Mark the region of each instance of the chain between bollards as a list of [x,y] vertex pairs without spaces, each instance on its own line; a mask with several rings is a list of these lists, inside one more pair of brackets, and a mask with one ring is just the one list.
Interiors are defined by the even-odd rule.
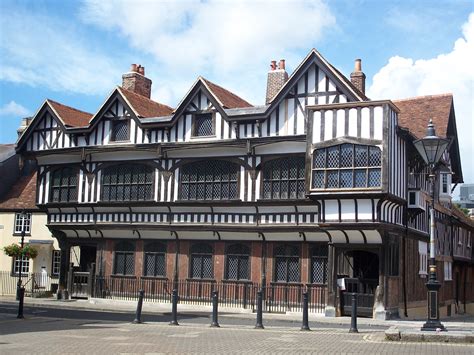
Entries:
[[259,290],[257,293],[257,318],[256,322],[255,329],[264,329],[262,317],[263,309],[263,294],[262,290]]
[[177,289],[173,289],[172,294],[172,319],[169,324],[170,325],[179,325],[178,321],[177,320],[177,309],[178,295],[178,291]]
[[351,333],[358,333],[357,324],[357,296],[356,292],[351,294],[352,298],[351,318],[351,327],[349,331]]
[[24,300],[25,288],[21,286],[20,287],[18,290],[19,296],[19,305],[17,318],[22,319],[24,318],[23,313]]
[[219,323],[218,322],[218,290],[217,292],[216,290],[212,292],[212,303],[213,307],[212,314],[212,320],[211,327],[220,327]]
[[139,297],[136,312],[135,318],[133,321],[133,323],[137,324],[142,323],[141,318],[142,309],[144,294],[144,290],[139,290]]
[[310,331],[310,328],[308,322],[308,291],[305,291],[303,294],[303,317],[301,330],[304,331]]

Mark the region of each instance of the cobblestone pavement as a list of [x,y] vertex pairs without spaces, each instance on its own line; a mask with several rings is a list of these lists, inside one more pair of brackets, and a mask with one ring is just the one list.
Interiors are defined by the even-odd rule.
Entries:
[[366,330],[356,334],[351,334],[345,329],[327,327],[308,332],[301,332],[298,328],[280,327],[268,327],[262,331],[248,326],[240,326],[236,325],[213,328],[203,324],[182,323],[178,326],[171,326],[162,322],[152,322],[141,324],[43,317],[39,314],[22,320],[16,319],[14,315],[3,313],[0,317],[0,354],[65,354],[69,353],[106,354],[153,354],[176,353],[226,354],[230,353],[253,354],[311,353],[328,354],[412,354],[474,354],[474,345],[464,344],[406,343],[384,341],[384,333],[379,330]]

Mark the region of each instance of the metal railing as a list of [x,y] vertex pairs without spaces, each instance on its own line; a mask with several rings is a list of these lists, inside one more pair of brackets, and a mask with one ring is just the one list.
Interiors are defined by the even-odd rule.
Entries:
[[[204,305],[212,306],[212,291],[219,291],[219,307],[227,307],[249,309],[255,311],[257,292],[261,288],[260,284],[247,281],[232,281],[228,280],[217,282],[213,280],[206,280],[186,279],[175,282],[171,280],[160,278],[107,276],[109,277],[95,276],[92,297],[119,300],[137,300],[141,288],[145,291],[144,302],[150,302],[171,303],[172,289],[177,288],[179,297],[179,303],[183,304]],[[309,297],[309,311],[313,313],[323,313],[325,308],[326,286],[322,285],[285,284],[277,283],[264,286],[264,312],[298,312],[302,310],[303,292],[308,289]]]
[[[25,288],[25,296],[39,297],[51,295],[57,291],[58,277],[46,274],[39,272],[41,273],[32,273],[22,274],[22,284]],[[15,296],[17,291],[18,275],[13,274],[9,271],[0,271],[0,296]]]

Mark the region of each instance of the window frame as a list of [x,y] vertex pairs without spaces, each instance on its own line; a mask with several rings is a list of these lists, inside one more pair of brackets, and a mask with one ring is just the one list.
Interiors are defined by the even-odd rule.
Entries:
[[[53,170],[51,173],[48,202],[53,203],[64,203],[79,202],[79,187],[80,169],[75,167],[65,166]],[[66,177],[67,179],[66,183],[63,183],[64,171],[68,171],[72,173]],[[67,199],[62,201],[62,193],[63,189],[67,191]],[[59,181],[60,179],[59,185],[55,185],[55,178],[56,174],[60,174]],[[55,193],[54,192],[57,188],[59,192],[59,199],[54,198]],[[70,180],[74,177],[75,176],[76,180],[76,184],[71,184]],[[72,197],[70,196],[72,191]]]
[[[126,116],[119,116],[109,120],[110,124],[110,136],[109,140],[110,142],[119,143],[126,143],[131,141],[131,121],[130,123],[131,118]],[[127,126],[127,132],[128,138],[126,139],[121,139],[117,140],[116,138],[115,125],[118,123],[122,123],[125,122]]]
[[[22,213],[20,212],[15,212],[14,222],[14,226],[13,235],[17,236],[21,235],[22,231],[22,224],[21,217]],[[25,232],[25,236],[30,236],[31,234],[32,220],[32,213],[30,212],[25,212]]]
[[[31,259],[25,256],[22,256],[23,261],[22,264],[22,276],[26,276],[25,277],[29,274],[30,270],[30,261]],[[12,264],[11,275],[18,276],[19,276],[20,259],[16,257],[12,257]]]
[[[61,264],[61,250],[53,250],[51,255],[52,255],[51,271],[51,275],[55,277],[59,277],[60,276]],[[57,273],[56,271],[57,269]]]
[[[329,263],[328,265],[329,255],[329,246],[326,244],[313,244],[310,250],[311,254],[310,255],[310,272],[309,279],[311,284],[320,285],[328,285],[328,271]],[[324,265],[323,282],[314,282],[313,263],[317,260],[322,260]],[[315,250],[319,249],[324,248],[323,251],[325,251],[325,255],[319,254],[321,255],[315,255]]]
[[[207,138],[216,137],[216,123],[215,112],[201,112],[197,113],[193,113],[192,117],[191,138]],[[207,135],[199,135],[197,131],[198,129],[196,121],[201,117],[203,117],[208,115],[211,121],[211,127],[212,131],[211,134]]]
[[[167,244],[157,241],[152,241],[145,244],[143,250],[143,277],[152,278],[165,278],[167,273],[166,274],[166,270],[167,262],[166,264],[167,252]],[[147,259],[152,256],[155,256],[153,275],[148,275],[147,272],[148,271],[147,264]],[[157,271],[158,267],[157,266],[157,261],[156,257],[159,255],[163,256],[163,274],[158,276]],[[161,251],[156,251],[146,250],[159,245],[159,247],[164,249]]]
[[[236,201],[240,200],[240,178],[241,166],[235,162],[221,159],[210,159],[206,160],[201,160],[191,161],[184,164],[179,168],[178,189],[178,201]],[[212,181],[208,181],[207,178],[210,173],[206,170],[204,173],[204,180],[199,180],[200,177],[196,171],[196,181],[191,181],[191,177],[194,172],[189,173],[188,181],[183,181],[183,176],[186,172],[186,168],[190,169],[192,167],[199,171],[201,164],[207,164],[212,161],[215,162],[229,164],[224,168],[229,168],[233,165],[235,168],[236,179],[232,181],[230,172],[228,173],[229,179],[224,182],[221,175],[218,176],[212,173]],[[206,186],[212,185],[212,196],[211,200],[205,197],[201,199],[197,198],[199,185],[203,185],[204,191],[204,196],[206,196]],[[220,198],[214,198],[214,193],[215,185],[219,185],[220,194]],[[227,189],[228,193],[227,197],[222,197],[222,188],[224,183],[227,184]],[[231,184],[235,184],[235,197],[231,198],[230,196]],[[183,186],[188,184],[187,196],[184,196]],[[193,184],[195,187],[195,194],[192,193],[191,188]],[[195,199],[190,195],[196,195]]]
[[444,261],[444,281],[453,281],[452,274],[452,262],[450,261]]
[[[193,280],[215,280],[214,259],[214,255],[215,251],[213,246],[209,243],[203,242],[198,242],[192,244],[190,248],[189,255],[189,278]],[[210,256],[211,273],[211,277],[204,277],[204,271],[203,266],[204,268],[203,258]],[[194,260],[199,257],[201,259],[200,266],[200,277],[194,277]],[[202,252],[198,249],[204,247],[208,247],[211,252]]]
[[[129,277],[131,276],[135,276],[135,260],[136,246],[130,241],[122,240],[124,241],[116,241],[114,246],[113,275],[116,276],[125,276]],[[124,272],[122,273],[117,272],[118,267],[117,262],[118,260],[117,255],[123,255],[124,257],[123,270],[119,270]],[[127,257],[130,257],[131,255],[133,269],[133,273],[126,273]],[[126,245],[131,246],[131,250],[127,250],[122,247]],[[118,249],[120,246],[123,250]]]
[[[233,243],[226,246],[225,253],[225,262],[224,279],[227,281],[232,281],[236,282],[243,281],[250,281],[251,275],[251,250],[249,246],[243,243]],[[237,257],[237,278],[229,278],[229,257]],[[242,270],[241,269],[242,264],[241,262],[245,257],[247,260],[247,273],[246,278],[241,278],[240,275]],[[233,247],[239,247],[242,253],[230,252]]]
[[[313,191],[347,191],[370,190],[380,190],[383,186],[383,150],[377,145],[362,144],[347,142],[336,144],[313,149],[311,157],[311,172],[310,189]],[[351,166],[344,166],[341,159],[343,146],[351,146]],[[345,187],[341,187],[341,172],[351,172],[351,177],[352,181],[351,186]],[[337,148],[337,166],[333,167],[329,166],[331,164],[328,158],[328,154],[329,150]],[[357,149],[365,149],[365,155],[366,165],[357,164]],[[370,186],[370,172],[379,171],[379,185],[375,186]],[[324,167],[316,167],[316,153],[319,151],[324,151]],[[365,186],[356,186],[356,172],[364,171]],[[329,186],[328,172],[337,172],[337,186]],[[322,172],[323,176],[322,187],[315,187],[315,176],[316,172]],[[376,151],[378,154],[377,165],[371,162],[371,151]]]
[[[138,163],[123,163],[119,164],[109,165],[101,168],[100,187],[100,202],[118,202],[141,201],[154,201],[155,189],[155,179],[156,169],[148,164]],[[121,176],[126,176],[126,172],[122,175],[118,174],[120,167],[123,167],[130,170],[130,182],[127,183],[123,182],[118,182]],[[133,194],[132,190],[134,186],[138,191],[140,187],[144,187],[143,198],[131,198]],[[133,182],[133,177],[138,177],[141,173],[145,173],[145,183]],[[110,175],[110,181],[106,183],[105,181],[106,177],[106,172],[110,169],[115,169],[115,175]],[[122,194],[121,192],[122,199],[117,198],[119,192],[118,187],[122,187]],[[144,168],[144,171],[137,171],[136,167]],[[127,198],[126,191],[127,186],[129,190],[128,194],[130,198]],[[149,196],[147,196],[147,186],[149,186]],[[108,197],[106,199],[106,187],[108,188],[107,193]],[[115,188],[115,194],[111,193]],[[117,197],[112,198],[112,194]],[[134,194],[139,197],[138,193]],[[122,181],[126,179],[122,177]],[[115,178],[115,182],[111,181]]]
[[[288,243],[283,243],[279,244],[276,244],[273,249],[273,264],[274,270],[273,275],[273,279],[275,283],[297,284],[301,284],[301,261],[302,263],[301,256],[301,247],[297,245]],[[299,259],[298,260],[298,281],[289,281],[289,270],[290,260],[295,258]],[[284,257],[285,271],[286,275],[285,280],[278,280],[278,274],[277,276],[278,268],[278,264],[280,260],[278,259],[283,259]],[[285,255],[280,255],[276,254],[276,249],[282,246],[285,250]],[[291,255],[287,252],[291,249],[290,248],[297,248],[297,255]]]
[[[263,162],[261,170],[260,193],[260,199],[265,200],[302,200],[306,198],[306,188],[305,184],[306,180],[305,172],[306,166],[306,156],[297,154],[299,155],[292,155],[279,157],[270,159]],[[288,164],[288,171],[287,169],[288,179],[281,178],[283,169],[281,168],[284,161],[298,160],[302,159],[302,166],[297,166],[297,176],[302,170],[303,176],[292,179],[289,178],[290,168]],[[274,178],[266,179],[265,175],[272,166],[280,168],[278,173],[280,177],[279,179]],[[296,184],[297,196],[294,198],[290,197],[291,193],[290,182],[295,180]],[[281,188],[282,182],[287,182],[288,188],[287,187],[288,197],[282,197],[282,192]],[[269,182],[271,186],[271,197],[265,197],[265,183]],[[279,184],[280,188],[279,195],[277,198],[273,198],[274,184]],[[302,191],[298,191],[298,185],[302,182]],[[303,195],[300,197],[300,193]]]

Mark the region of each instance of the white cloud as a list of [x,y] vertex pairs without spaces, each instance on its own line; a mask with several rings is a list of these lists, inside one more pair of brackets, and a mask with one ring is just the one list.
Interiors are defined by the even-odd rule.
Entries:
[[444,93],[449,92],[453,93],[459,142],[463,168],[464,182],[474,182],[474,165],[473,161],[474,151],[474,69],[473,65],[474,59],[474,13],[471,13],[468,20],[463,26],[462,30],[463,36],[455,41],[452,51],[430,59],[421,59],[417,60],[397,56],[390,58],[387,65],[382,68],[374,75],[372,84],[367,93],[372,99],[403,98],[413,96]]
[[72,92],[93,95],[110,91],[115,83],[117,72],[120,73],[120,69],[114,69],[114,62],[94,47],[92,43],[81,35],[80,31],[64,19],[60,19],[19,9],[13,11],[2,11],[0,18],[3,39],[0,43],[0,55],[2,63],[0,67],[0,80],[24,84],[34,87],[46,87],[56,91]]
[[335,24],[335,19],[326,5],[320,1],[223,1],[211,0],[203,2],[199,1],[182,1],[170,2],[85,0],[81,13],[84,21],[112,31],[118,31],[127,38],[133,47],[153,55],[157,62],[152,64],[140,63],[147,66],[147,73],[157,73],[159,80],[153,80],[159,85],[168,87],[159,90],[176,101],[182,97],[198,74],[208,75],[210,79],[217,78],[218,83],[240,94],[253,103],[262,103],[265,96],[264,79],[270,60],[284,58],[294,66],[301,60],[301,54],[294,54],[298,50],[309,51],[308,46],[319,40],[324,29]]
[[9,103],[5,104],[1,107],[0,108],[0,116],[20,117],[24,117],[30,115],[30,111],[28,109],[14,101],[10,101]]

